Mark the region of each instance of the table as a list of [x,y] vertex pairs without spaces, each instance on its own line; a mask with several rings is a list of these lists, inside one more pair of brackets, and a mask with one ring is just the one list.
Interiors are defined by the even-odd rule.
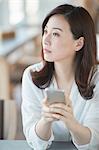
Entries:
[[[24,140],[0,140],[0,150],[32,150],[28,145],[26,141]],[[48,149],[50,150],[77,150],[72,143],[68,142],[53,142],[52,146],[50,146],[52,147]]]

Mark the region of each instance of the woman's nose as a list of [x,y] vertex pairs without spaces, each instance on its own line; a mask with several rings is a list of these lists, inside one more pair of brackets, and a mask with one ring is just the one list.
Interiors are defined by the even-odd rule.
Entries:
[[44,36],[44,43],[48,45],[49,44],[51,43],[51,36],[48,34]]

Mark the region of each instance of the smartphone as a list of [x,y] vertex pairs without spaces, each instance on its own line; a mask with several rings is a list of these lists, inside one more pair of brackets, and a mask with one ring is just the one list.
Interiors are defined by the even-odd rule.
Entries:
[[47,99],[49,104],[58,103],[65,103],[65,96],[64,91],[60,90],[47,89],[45,90],[46,92]]

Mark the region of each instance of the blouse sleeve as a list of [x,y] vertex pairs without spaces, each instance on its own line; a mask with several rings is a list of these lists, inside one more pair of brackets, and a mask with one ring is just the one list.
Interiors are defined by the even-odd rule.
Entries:
[[92,103],[90,105],[90,107],[86,113],[86,115],[84,119],[83,125],[89,128],[91,132],[91,139],[89,144],[84,145],[80,145],[80,146],[74,143],[75,145],[78,149],[79,150],[99,150],[99,73],[97,78],[98,80],[96,82],[96,86],[94,90],[94,96],[92,100],[88,100],[91,101],[88,103]]
[[23,130],[24,133],[27,141],[30,146],[35,150],[43,150],[47,148],[49,144],[50,146],[53,139],[53,133],[51,136],[49,140],[47,141],[40,139],[37,135],[35,131],[35,127],[36,123],[40,120],[41,114],[41,98],[43,98],[42,93],[41,95],[41,90],[36,87],[33,83],[31,79],[30,73],[30,69],[28,68],[27,68],[24,73],[23,75],[22,82],[22,103],[21,108],[22,114]]

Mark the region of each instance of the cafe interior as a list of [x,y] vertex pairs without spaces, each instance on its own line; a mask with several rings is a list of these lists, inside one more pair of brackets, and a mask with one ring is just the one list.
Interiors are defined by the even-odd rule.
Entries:
[[9,140],[24,140],[25,138],[23,132],[22,126],[21,107],[22,98],[21,97],[21,92],[22,76],[24,71],[29,65],[34,64],[41,61],[41,28],[42,22],[47,13],[54,7],[64,3],[78,5],[78,6],[82,6],[88,10],[91,15],[93,19],[95,24],[97,44],[97,59],[99,62],[99,1],[97,0],[0,0],[0,139]]

